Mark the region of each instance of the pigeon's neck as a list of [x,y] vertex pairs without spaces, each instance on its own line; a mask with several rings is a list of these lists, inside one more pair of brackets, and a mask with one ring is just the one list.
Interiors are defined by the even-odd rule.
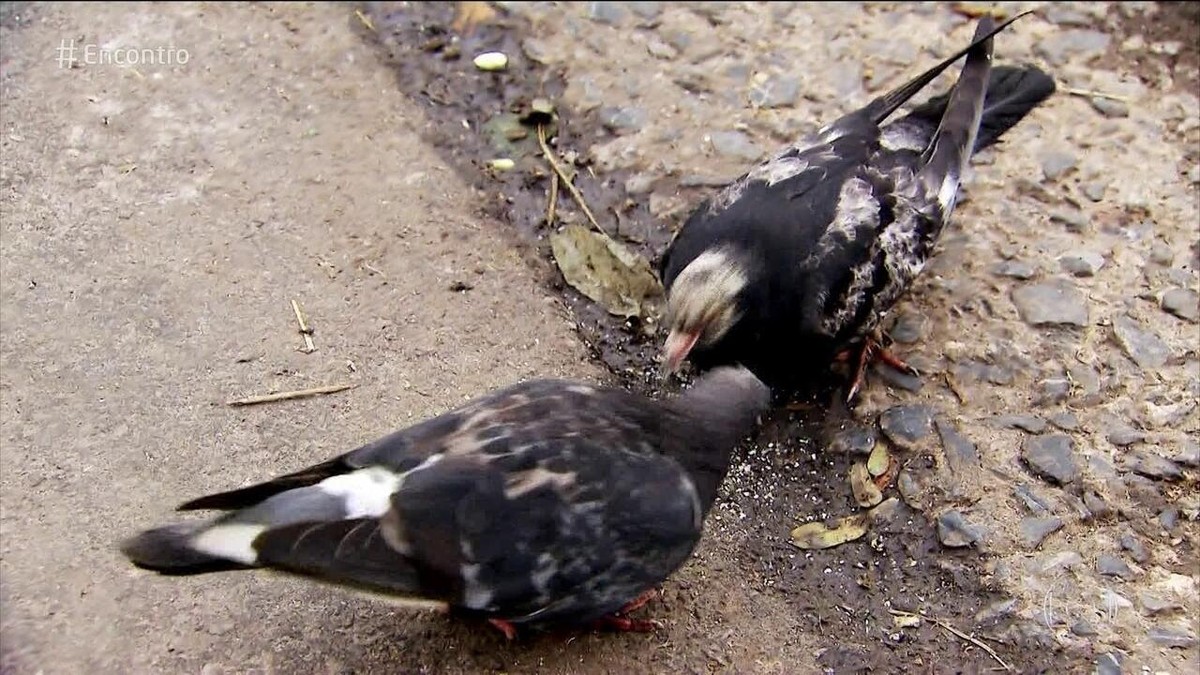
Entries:
[[700,446],[694,445],[690,448],[685,448],[675,457],[687,472],[696,489],[702,511],[706,516],[715,501],[720,486],[730,469],[732,455],[736,443],[730,443],[726,448],[703,447],[703,440]]

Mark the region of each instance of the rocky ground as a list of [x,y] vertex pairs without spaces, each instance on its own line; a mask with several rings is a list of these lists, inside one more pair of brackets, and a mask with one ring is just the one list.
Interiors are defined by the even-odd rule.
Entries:
[[[679,385],[657,378],[655,317],[615,317],[562,281],[549,240],[560,225],[589,224],[577,202],[562,195],[552,224],[545,217],[551,174],[523,117],[536,97],[556,107],[552,143],[600,226],[651,262],[693,205],[779,144],[865,102],[968,40],[971,22],[950,4],[644,3],[381,3],[347,7],[171,5],[150,16],[130,7],[3,7],[3,459],[3,668],[5,672],[364,672],[386,668],[415,672],[982,672],[1194,672],[1200,666],[1198,568],[1200,171],[1200,19],[1192,8],[1144,3],[1012,3],[1038,9],[996,39],[996,62],[1034,62],[1055,76],[1061,91],[977,161],[963,202],[934,262],[897,313],[891,333],[921,379],[876,370],[856,410],[779,412],[738,456],[700,552],[647,611],[667,624],[660,636],[550,636],[514,646],[477,629],[270,577],[157,580],[121,565],[109,542],[193,495],[288,469],[517,377],[555,373],[616,382],[658,395]],[[57,68],[53,50],[65,36],[118,45],[170,41],[194,50],[190,65],[155,72],[101,67]],[[342,378],[360,385],[344,395],[230,412],[219,403],[234,390],[310,386]],[[859,539],[828,549],[796,549],[790,533],[800,524],[855,515],[883,499]],[[850,477],[878,446],[896,459],[896,473],[878,496],[853,494]],[[320,321],[318,353],[296,353],[287,300],[297,294]],[[482,73],[471,59],[493,49],[509,56],[506,70]]]

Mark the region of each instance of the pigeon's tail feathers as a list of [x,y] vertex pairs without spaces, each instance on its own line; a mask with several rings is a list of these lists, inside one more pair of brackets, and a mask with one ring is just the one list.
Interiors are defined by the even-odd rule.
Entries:
[[121,550],[137,565],[154,569],[171,570],[210,566],[220,562],[229,565],[249,567],[279,562],[261,557],[265,542],[278,541],[278,532],[292,532],[296,526],[316,528],[336,523],[370,521],[375,523],[389,511],[392,497],[402,481],[401,476],[381,467],[371,467],[325,479],[317,484],[281,492],[253,505],[200,525],[174,525],[147,531],[127,541]]
[[[994,144],[1034,109],[1055,93],[1057,84],[1050,75],[1033,66],[995,66],[991,72],[974,150],[977,152]],[[898,124],[918,124],[929,129],[930,136],[939,125],[949,103],[950,92],[933,98],[910,111]]]
[[990,46],[992,37],[1005,29],[1012,23],[1031,12],[1026,11],[995,25],[991,18],[986,16],[979,23],[971,44],[897,88],[872,101],[864,110],[874,124],[880,124],[918,92],[935,79],[951,65],[963,57],[977,52],[985,43],[990,57]]
[[296,472],[279,477],[267,482],[198,498],[185,503],[177,507],[177,511],[204,510],[231,510],[244,508],[261,502],[275,495],[286,491],[313,485],[325,480],[353,470],[339,457]]
[[976,33],[977,39],[980,35],[989,36],[974,41],[960,75],[953,88],[938,128],[924,154],[919,176],[929,192],[937,194],[937,202],[944,216],[948,216],[954,206],[962,179],[974,147],[981,122],[990,74],[993,48],[991,36],[993,20],[987,15],[980,20]]
[[147,530],[121,542],[120,551],[136,566],[169,575],[189,575],[243,569],[242,564],[198,550],[190,545],[191,538],[199,532],[204,524],[178,523]]

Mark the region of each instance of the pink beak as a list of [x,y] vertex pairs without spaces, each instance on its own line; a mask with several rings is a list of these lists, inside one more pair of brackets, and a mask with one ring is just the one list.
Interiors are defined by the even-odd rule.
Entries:
[[665,363],[669,372],[673,373],[677,371],[684,360],[693,348],[699,337],[699,333],[681,333],[673,330],[669,335],[664,345]]

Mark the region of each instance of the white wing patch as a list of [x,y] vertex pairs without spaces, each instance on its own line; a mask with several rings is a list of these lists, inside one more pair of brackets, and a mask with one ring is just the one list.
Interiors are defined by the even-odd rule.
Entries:
[[[321,491],[344,500],[345,519],[369,518],[379,518],[390,509],[392,496],[402,483],[403,477],[381,467],[368,467],[351,473],[335,476],[320,482],[317,486]],[[440,455],[434,455],[405,475],[425,468],[440,459]]]
[[245,523],[230,523],[215,526],[202,531],[191,540],[190,545],[194,550],[219,558],[238,562],[247,565],[257,564],[257,553],[253,547],[254,540],[267,529],[266,525]]
[[[879,225],[879,202],[873,194],[871,185],[863,178],[855,177],[846,181],[841,188],[834,218],[821,239],[820,246],[824,248],[834,248],[843,246],[845,242],[852,242],[857,238],[860,228],[866,227],[874,231]],[[845,241],[836,241],[833,235],[840,235]]]

